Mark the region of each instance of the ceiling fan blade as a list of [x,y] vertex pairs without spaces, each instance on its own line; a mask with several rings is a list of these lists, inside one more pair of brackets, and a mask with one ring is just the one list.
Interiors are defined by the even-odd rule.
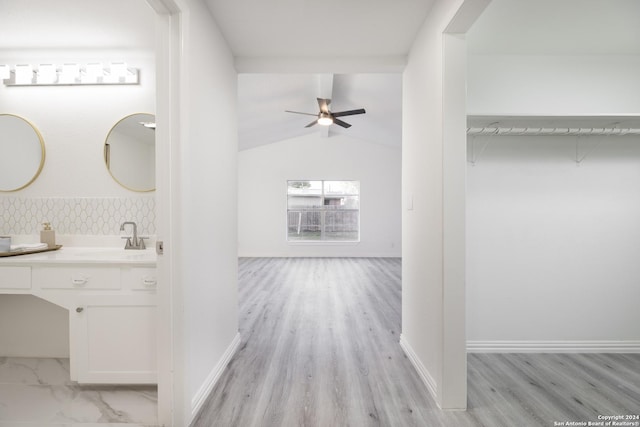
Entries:
[[351,110],[339,112],[332,112],[332,116],[335,117],[340,117],[354,115],[360,114],[364,114],[366,113],[365,109],[358,109],[354,110]]
[[313,126],[317,124],[317,120],[314,120],[314,121],[305,126],[305,128],[308,128]]
[[333,119],[333,123],[338,125],[344,128],[348,128],[352,126],[352,125],[345,122],[341,120],[334,117]]
[[325,113],[329,113],[329,104],[331,103],[331,99],[317,98],[318,104],[321,112]]
[[305,115],[318,116],[318,114],[316,114],[301,112],[295,111],[285,110],[285,112],[299,114]]

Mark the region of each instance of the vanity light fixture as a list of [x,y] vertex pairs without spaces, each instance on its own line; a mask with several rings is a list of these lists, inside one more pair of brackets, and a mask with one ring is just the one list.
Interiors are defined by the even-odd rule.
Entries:
[[36,70],[29,64],[22,64],[16,65],[12,68],[8,65],[0,65],[0,78],[6,86],[32,86],[55,85],[126,85],[139,83],[139,70],[135,68],[129,68],[125,62],[113,62],[106,66],[98,62],[84,64],[66,63],[59,67],[54,64],[40,64]]
[[155,130],[156,128],[156,123],[154,122],[140,122],[138,123],[147,128]]

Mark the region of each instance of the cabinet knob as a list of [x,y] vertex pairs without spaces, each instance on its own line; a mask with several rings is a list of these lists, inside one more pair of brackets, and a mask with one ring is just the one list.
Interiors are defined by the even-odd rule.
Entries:
[[82,307],[77,307],[76,310],[77,313],[82,313],[84,310],[84,308]]

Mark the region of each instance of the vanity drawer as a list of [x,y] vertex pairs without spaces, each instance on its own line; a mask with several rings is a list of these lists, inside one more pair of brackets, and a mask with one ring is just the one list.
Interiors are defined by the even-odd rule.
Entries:
[[121,289],[121,276],[119,267],[75,267],[50,267],[34,268],[32,273],[33,277],[33,286],[43,289],[88,289],[92,290],[109,289]]
[[155,268],[124,268],[122,271],[122,278],[123,288],[135,290],[155,290],[157,286],[157,272]]
[[27,289],[31,288],[31,267],[15,266],[2,266],[0,269],[0,289]]

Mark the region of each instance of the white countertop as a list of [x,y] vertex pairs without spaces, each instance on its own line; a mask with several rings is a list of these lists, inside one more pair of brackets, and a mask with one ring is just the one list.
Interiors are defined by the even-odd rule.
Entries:
[[16,265],[65,264],[103,264],[124,265],[147,266],[155,266],[157,259],[155,248],[150,248],[143,250],[126,250],[122,248],[104,247],[63,247],[55,251],[52,251],[5,257],[0,257],[0,266]]

